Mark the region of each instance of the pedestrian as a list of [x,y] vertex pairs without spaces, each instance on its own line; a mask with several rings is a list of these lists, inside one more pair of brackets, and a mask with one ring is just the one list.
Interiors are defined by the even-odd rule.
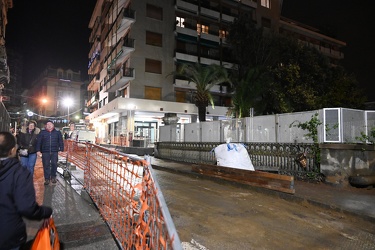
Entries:
[[41,154],[45,180],[44,185],[49,185],[50,181],[54,184],[56,184],[56,179],[58,156],[58,152],[64,150],[64,144],[61,132],[55,129],[53,121],[48,120],[45,126],[45,129],[40,132],[37,138],[37,142],[36,147],[39,156]]
[[22,166],[29,170],[33,177],[35,164],[36,162],[37,156],[36,151],[37,153],[36,147],[37,137],[40,131],[40,130],[37,126],[37,125],[36,121],[32,120],[30,120],[27,125],[27,127],[22,128],[20,132],[17,136],[17,142],[19,146],[20,149],[27,149],[27,154],[21,155],[23,154],[19,154],[21,163]]
[[16,139],[12,133],[8,132],[0,132],[0,223],[0,250],[9,249],[19,249],[27,240],[26,226],[23,217],[32,220],[39,220],[50,217],[52,213],[52,208],[45,206],[39,206],[36,200],[33,178],[30,172],[22,166],[16,157],[17,149]]

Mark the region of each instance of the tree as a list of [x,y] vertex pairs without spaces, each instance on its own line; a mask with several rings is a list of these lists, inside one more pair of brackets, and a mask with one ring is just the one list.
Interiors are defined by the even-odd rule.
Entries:
[[231,24],[227,40],[230,45],[235,64],[236,76],[232,79],[233,97],[233,106],[230,111],[238,117],[246,116],[250,106],[254,108],[254,114],[265,114],[294,112],[312,110],[327,107],[341,107],[358,108],[363,106],[364,101],[354,76],[347,74],[343,68],[331,65],[329,59],[316,49],[300,42],[294,38],[263,31],[256,28],[250,16],[242,15]]
[[206,108],[209,103],[214,107],[213,97],[212,96],[210,90],[213,86],[218,85],[225,83],[230,82],[228,75],[228,73],[224,67],[218,65],[212,64],[207,66],[197,63],[195,64],[181,64],[177,71],[173,73],[175,76],[185,78],[189,83],[194,83],[196,88],[194,95],[194,100],[195,104],[198,108],[198,113],[199,121],[203,122],[206,121]]
[[330,84],[326,86],[325,90],[325,94],[322,99],[321,102],[323,106],[321,107],[336,107],[359,108],[363,108],[364,102],[367,100],[362,90],[358,85],[358,83],[354,76],[354,75],[346,73],[342,67],[335,67],[331,69],[330,81],[329,79]]
[[234,63],[234,73],[232,77],[232,106],[230,109],[230,114],[236,117],[244,117],[249,115],[250,108],[254,108],[255,111],[262,110],[264,105],[260,100],[268,81],[267,76],[267,67],[274,61],[273,43],[274,41],[271,34],[265,34],[262,29],[257,29],[250,15],[242,14],[231,24],[227,41],[230,46]]
[[258,102],[258,94],[262,92],[263,87],[262,84],[264,81],[262,73],[258,68],[253,68],[248,70],[244,78],[238,81],[235,85],[235,90],[232,95],[232,106],[229,110],[229,115],[234,116],[238,118],[247,117],[250,115],[250,109],[253,108],[256,110],[264,109],[258,105],[262,105],[261,102]]

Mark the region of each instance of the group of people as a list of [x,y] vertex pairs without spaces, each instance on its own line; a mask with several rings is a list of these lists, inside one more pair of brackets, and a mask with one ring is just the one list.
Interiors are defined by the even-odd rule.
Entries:
[[[20,249],[25,243],[27,239],[26,226],[22,217],[34,220],[39,220],[50,217],[52,213],[52,208],[38,205],[36,201],[33,179],[35,163],[38,156],[42,156],[42,162],[44,174],[44,184],[56,183],[56,179],[58,156],[58,152],[64,150],[64,145],[62,135],[58,130],[56,130],[52,121],[47,121],[44,129],[39,129],[36,122],[31,120],[23,130],[15,137],[11,132],[0,132],[0,250],[7,249]],[[27,153],[21,155],[19,149],[27,149]]]

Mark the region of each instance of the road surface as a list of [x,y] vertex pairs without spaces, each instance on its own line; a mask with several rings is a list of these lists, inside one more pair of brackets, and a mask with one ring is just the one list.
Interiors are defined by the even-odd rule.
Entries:
[[184,249],[218,250],[257,249],[351,249],[375,249],[375,225],[360,218],[305,203],[298,203],[289,201],[248,188],[186,175],[177,174],[159,170],[155,170],[156,176],[170,212]]

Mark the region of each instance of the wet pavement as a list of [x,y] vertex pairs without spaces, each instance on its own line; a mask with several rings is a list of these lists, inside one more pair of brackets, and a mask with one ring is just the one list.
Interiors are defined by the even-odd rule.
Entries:
[[[353,215],[362,217],[363,219],[375,222],[375,188],[358,188],[350,186],[341,187],[323,183],[309,183],[309,182],[294,180],[295,194],[288,194],[262,188],[252,187],[251,188],[263,193],[271,195],[275,195],[287,200],[299,202],[307,202],[311,204],[334,210]],[[163,160],[152,157],[151,162],[154,169],[166,170],[169,171],[192,175],[196,175],[198,174],[191,171],[191,163],[178,162],[167,160]]]
[[[73,175],[78,175],[77,179],[68,182],[62,178],[62,168],[57,169],[60,173],[57,184],[53,185],[44,186],[43,170],[40,157],[35,167],[34,184],[36,191],[38,203],[50,206],[54,209],[53,215],[60,239],[65,249],[119,249],[117,244],[105,222],[104,222],[97,209],[82,189],[79,179],[79,171],[73,171]],[[260,188],[252,187],[248,187],[268,195],[274,195],[289,201],[298,202],[307,202],[314,205],[360,217],[368,221],[375,222],[375,188],[336,187],[322,183],[311,183],[299,181],[295,181],[295,194],[288,194]],[[191,171],[191,164],[187,163],[163,160],[151,157],[151,163],[153,168],[180,174],[197,175]],[[41,223],[42,222],[27,221],[28,240],[32,239],[35,235]]]
[[[107,225],[102,218],[95,206],[88,197],[80,194],[82,186],[73,179],[72,186],[62,178],[62,174],[58,174],[56,184],[51,183],[47,186],[44,185],[43,171],[41,158],[38,158],[35,168],[34,179],[34,184],[36,192],[37,202],[44,205],[49,206],[53,208],[53,216],[60,240],[63,244],[63,249],[75,249],[79,250],[100,249],[119,249]],[[41,224],[41,221],[32,221],[26,220],[27,227],[28,241],[34,238]],[[62,169],[58,168],[58,172],[62,173]]]

